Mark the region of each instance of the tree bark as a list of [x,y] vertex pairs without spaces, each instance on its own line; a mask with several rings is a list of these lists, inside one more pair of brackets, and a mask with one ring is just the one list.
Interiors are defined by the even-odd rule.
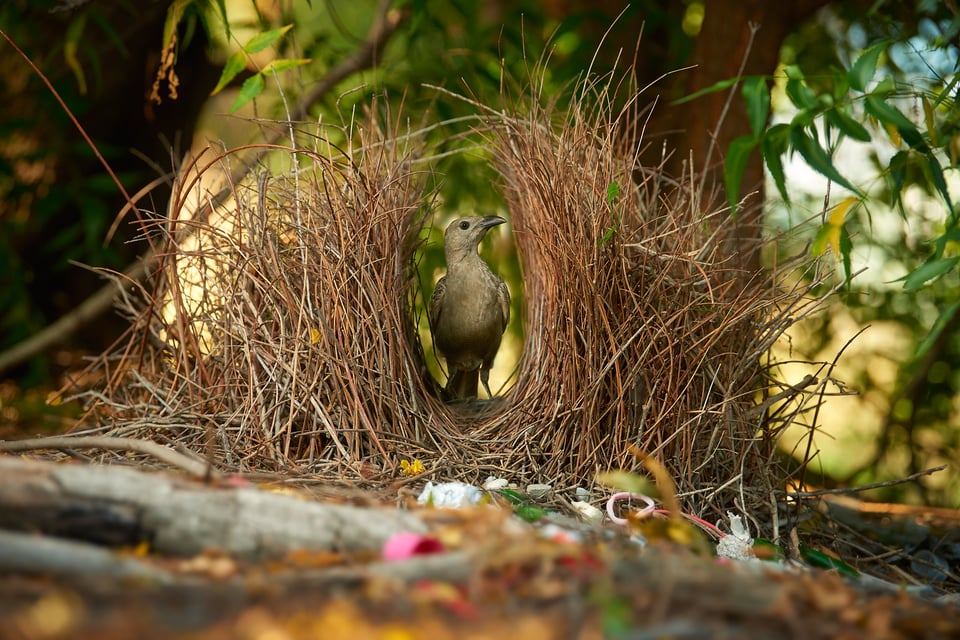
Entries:
[[[691,162],[693,171],[705,175],[706,192],[716,192],[715,206],[722,204],[728,195],[723,187],[723,166],[726,150],[734,139],[751,133],[747,112],[739,91],[727,110],[729,90],[710,93],[677,107],[668,106],[670,102],[711,86],[720,81],[739,76],[772,75],[778,65],[781,46],[786,36],[828,2],[824,0],[772,3],[767,0],[714,0],[707,2],[704,19],[689,62],[695,68],[667,77],[665,83],[657,84],[660,101],[647,126],[651,165],[657,163],[664,142],[673,153],[664,167],[669,175],[683,175],[684,163]],[[744,172],[739,193],[733,195],[735,200],[751,193],[757,193],[751,204],[742,208],[736,220],[740,266],[750,272],[758,269],[764,171],[760,153],[753,153]],[[640,78],[642,85],[656,78]]]

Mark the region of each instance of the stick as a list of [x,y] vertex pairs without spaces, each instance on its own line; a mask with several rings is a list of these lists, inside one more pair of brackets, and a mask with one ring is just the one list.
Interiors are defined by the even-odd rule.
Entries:
[[853,494],[874,489],[898,485],[915,480],[921,477],[941,471],[947,468],[947,464],[920,471],[905,477],[898,479],[849,488],[833,489],[828,489],[813,491],[802,491],[790,492],[788,495],[802,498],[813,497],[824,495],[845,494]]
[[0,451],[18,452],[45,449],[63,450],[78,449],[100,449],[118,451],[129,451],[148,455],[182,470],[192,475],[205,476],[211,471],[208,464],[202,460],[194,459],[155,442],[146,440],[104,436],[56,436],[12,441],[0,441]]

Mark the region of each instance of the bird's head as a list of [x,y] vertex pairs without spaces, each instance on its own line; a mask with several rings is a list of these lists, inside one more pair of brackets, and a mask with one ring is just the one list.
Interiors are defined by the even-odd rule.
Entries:
[[455,255],[460,255],[470,252],[475,252],[477,247],[489,229],[506,222],[504,218],[497,216],[469,216],[453,220],[446,229],[444,237],[445,249],[448,256]]

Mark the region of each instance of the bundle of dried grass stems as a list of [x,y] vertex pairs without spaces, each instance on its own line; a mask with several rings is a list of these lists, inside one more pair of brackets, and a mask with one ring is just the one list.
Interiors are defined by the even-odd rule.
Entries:
[[[629,107],[614,111],[604,86],[583,84],[565,111],[534,97],[503,113],[477,105],[479,128],[492,150],[509,206],[510,225],[523,272],[523,350],[513,388],[502,397],[474,405],[446,405],[427,371],[416,327],[420,315],[416,256],[431,214],[413,134],[387,129],[372,115],[364,125],[341,131],[347,150],[314,141],[312,150],[276,151],[296,160],[297,171],[255,171],[229,188],[228,202],[215,201],[204,181],[230,160],[230,153],[184,170],[168,216],[156,222],[161,239],[153,290],[125,299],[135,326],[127,348],[102,360],[115,373],[96,405],[118,430],[181,445],[207,455],[226,469],[393,475],[401,458],[420,458],[432,479],[480,481],[490,474],[566,487],[590,481],[598,470],[643,468],[627,448],[631,444],[654,458],[672,475],[683,505],[707,517],[734,507],[768,506],[787,478],[776,463],[775,446],[782,429],[815,402],[815,395],[774,382],[764,355],[788,327],[817,304],[800,280],[743,272],[727,249],[736,231],[726,212],[705,213],[711,205],[692,176],[675,182],[655,169],[641,167],[622,141],[623,125],[637,116]],[[770,397],[795,401],[775,412]]]

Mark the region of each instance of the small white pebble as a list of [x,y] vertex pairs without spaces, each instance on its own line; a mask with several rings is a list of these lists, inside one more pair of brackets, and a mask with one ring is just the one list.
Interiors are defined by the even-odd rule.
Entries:
[[599,522],[603,520],[604,515],[602,510],[587,502],[583,501],[575,501],[571,503],[578,514],[586,520],[592,522]]
[[529,484],[526,489],[526,495],[532,499],[539,499],[548,496],[552,491],[551,485],[543,484]]

